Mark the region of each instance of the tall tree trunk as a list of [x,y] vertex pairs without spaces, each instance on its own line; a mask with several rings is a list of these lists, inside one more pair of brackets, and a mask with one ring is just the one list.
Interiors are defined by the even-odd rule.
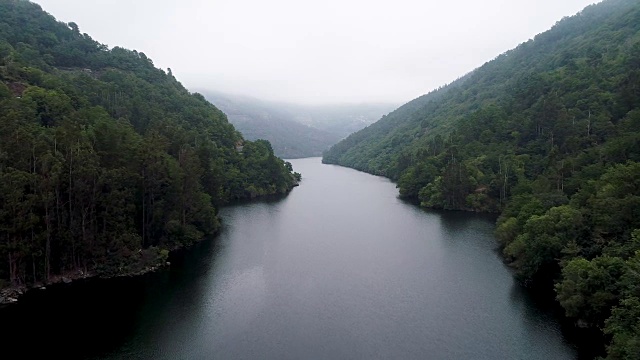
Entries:
[[49,207],[45,205],[45,216],[46,234],[46,238],[45,249],[44,278],[45,282],[48,282],[50,277],[50,267],[51,245],[51,227],[50,222]]
[[11,251],[8,254],[9,273],[9,279],[11,284],[14,285],[15,285],[15,276],[13,260]]
[[146,235],[146,169],[143,168],[143,176],[142,183],[143,187],[142,192],[142,247],[146,246],[145,245]]

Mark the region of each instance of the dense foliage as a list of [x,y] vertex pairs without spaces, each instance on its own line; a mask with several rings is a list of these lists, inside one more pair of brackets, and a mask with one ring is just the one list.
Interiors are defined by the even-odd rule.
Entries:
[[378,122],[344,140],[325,153],[324,161],[349,166],[397,180],[401,196],[417,199],[423,206],[448,209],[501,212],[496,233],[506,256],[524,284],[553,283],[559,303],[578,326],[601,328],[609,340],[608,359],[637,359],[640,353],[640,3],[636,0],[606,0],[560,22],[550,30],[500,56],[453,83],[404,105]]
[[163,260],[171,249],[189,244],[219,229],[216,207],[230,200],[287,192],[297,182],[290,165],[275,157],[267,141],[245,142],[222,113],[198,94],[190,94],[172,75],[156,68],[143,53],[119,48],[109,49],[80,32],[76,24],[58,22],[37,5],[23,0],[0,0],[0,19],[0,286],[45,282],[60,274],[94,273],[108,275],[135,272]]

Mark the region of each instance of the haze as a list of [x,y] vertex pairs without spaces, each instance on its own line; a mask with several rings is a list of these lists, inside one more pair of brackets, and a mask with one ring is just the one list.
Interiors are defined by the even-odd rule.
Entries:
[[171,68],[175,76],[189,89],[207,89],[256,97],[261,99],[312,104],[358,102],[405,102],[451,81],[549,28],[562,17],[573,15],[594,0],[487,0],[429,1],[327,0],[314,2],[289,0],[224,0],[214,1],[192,0],[173,1],[163,0],[35,0],[60,21],[77,23],[81,31],[109,47],[119,46],[144,52],[159,68]]

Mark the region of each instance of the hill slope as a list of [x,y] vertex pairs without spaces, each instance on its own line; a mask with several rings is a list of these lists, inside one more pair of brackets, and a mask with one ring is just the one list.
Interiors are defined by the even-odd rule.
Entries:
[[352,167],[397,180],[401,196],[417,199],[424,207],[501,212],[497,232],[505,257],[517,271],[518,277],[524,284],[554,286],[556,299],[578,326],[604,329],[606,341],[612,340],[607,350],[610,359],[637,359],[640,352],[640,162],[640,3],[635,0],[606,0],[560,22],[550,30],[487,63],[454,83],[406,104],[374,124],[340,142],[324,154],[324,161]]
[[212,92],[203,91],[204,96],[223,111],[227,115],[230,122],[249,140],[265,139],[271,143],[276,155],[283,158],[295,158],[319,156],[332,145],[341,140],[340,136],[294,121],[294,116],[286,109],[274,104],[246,97],[235,96]]
[[46,282],[62,274],[91,274],[110,275],[137,272],[164,260],[169,249],[189,244],[219,229],[216,207],[230,200],[289,191],[296,182],[290,165],[275,157],[267,141],[246,142],[221,112],[198,94],[190,94],[172,75],[156,68],[143,53],[119,48],[109,49],[80,32],[76,24],[58,22],[36,4],[20,0],[1,0],[0,5],[0,196],[0,286]]

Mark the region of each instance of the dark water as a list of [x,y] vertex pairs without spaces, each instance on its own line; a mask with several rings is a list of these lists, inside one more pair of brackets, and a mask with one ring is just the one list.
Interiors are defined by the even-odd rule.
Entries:
[[281,200],[232,206],[221,211],[226,226],[221,236],[174,257],[171,269],[139,278],[89,282],[58,287],[30,295],[21,304],[0,311],[2,349],[23,341],[31,345],[19,347],[18,358],[45,349],[49,355],[59,354],[66,358],[145,359],[576,359],[579,353],[564,340],[560,327],[550,312],[534,304],[530,296],[517,286],[496,252],[491,218],[467,213],[427,212],[397,199],[395,186],[385,179],[334,166],[322,165],[317,158],[291,161],[304,178],[302,185]]

